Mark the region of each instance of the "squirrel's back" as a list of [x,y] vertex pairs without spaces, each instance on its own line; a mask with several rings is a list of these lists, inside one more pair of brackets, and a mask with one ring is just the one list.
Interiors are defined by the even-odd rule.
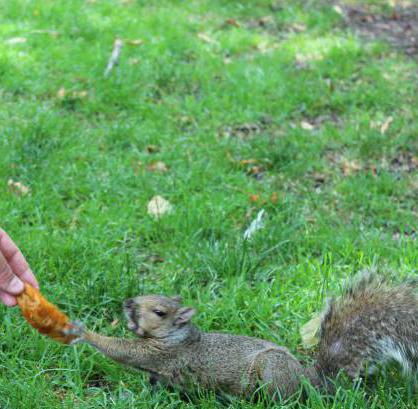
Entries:
[[418,306],[417,283],[412,281],[406,281],[399,285],[393,287],[383,278],[374,273],[362,273],[343,293],[339,298],[331,300],[323,314],[321,325],[317,368],[319,372],[328,377],[335,377],[340,370],[344,370],[352,378],[372,373],[380,366],[392,361],[398,362],[404,373],[416,372],[418,367]]

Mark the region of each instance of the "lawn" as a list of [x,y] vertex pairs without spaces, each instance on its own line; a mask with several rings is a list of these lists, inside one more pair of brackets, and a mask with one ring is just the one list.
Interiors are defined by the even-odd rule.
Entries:
[[[202,329],[258,336],[288,346],[300,358],[311,360],[302,347],[298,329],[322,306],[325,297],[340,290],[342,281],[360,269],[373,267],[400,276],[417,273],[418,126],[417,61],[382,40],[365,41],[345,22],[340,7],[333,7],[330,1],[210,0],[90,0],[0,0],[1,17],[0,34],[0,224],[24,251],[40,282],[43,292],[72,317],[105,334],[128,336],[121,310],[122,299],[141,293],[179,294],[199,311],[195,321]],[[224,403],[208,393],[185,402],[177,393],[162,390],[152,391],[145,375],[112,362],[87,346],[65,347],[39,335],[23,321],[18,309],[0,308],[0,408],[129,408],[226,407]],[[408,408],[417,404],[403,381],[394,376],[382,381],[373,391],[341,389],[330,402],[313,393],[304,404],[291,400],[286,407],[329,408]],[[148,213],[147,204],[157,194],[172,204],[172,211],[157,218]],[[103,75],[116,38],[123,40],[119,63],[107,77]],[[264,227],[246,241],[242,234],[261,209],[265,210]],[[368,1],[374,13],[391,14],[390,1]],[[234,408],[258,406],[237,400],[229,404]]]

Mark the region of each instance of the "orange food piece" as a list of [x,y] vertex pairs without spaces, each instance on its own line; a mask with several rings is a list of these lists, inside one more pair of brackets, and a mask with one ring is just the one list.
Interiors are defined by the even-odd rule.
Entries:
[[69,321],[69,317],[53,304],[48,301],[39,291],[27,283],[26,282],[24,292],[17,296],[17,301],[22,313],[22,314],[28,323],[42,334],[46,335],[61,343],[68,344],[77,337],[73,335],[66,335],[64,332],[65,329],[69,329],[71,325]]

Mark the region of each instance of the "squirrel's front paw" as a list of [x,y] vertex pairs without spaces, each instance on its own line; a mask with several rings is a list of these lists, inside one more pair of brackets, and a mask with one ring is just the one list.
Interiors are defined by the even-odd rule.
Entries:
[[82,322],[77,320],[78,321],[73,321],[69,323],[69,327],[64,330],[65,335],[70,335],[78,337],[76,338],[70,343],[73,344],[83,341],[86,330],[85,326]]

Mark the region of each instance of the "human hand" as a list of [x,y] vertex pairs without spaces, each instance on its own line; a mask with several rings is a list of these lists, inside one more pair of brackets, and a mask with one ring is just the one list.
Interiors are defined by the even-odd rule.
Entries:
[[38,283],[35,277],[23,255],[19,249],[5,231],[0,228],[0,300],[7,306],[15,306],[17,302],[15,296],[21,293],[24,288],[23,282],[27,282],[38,289],[39,287]]

